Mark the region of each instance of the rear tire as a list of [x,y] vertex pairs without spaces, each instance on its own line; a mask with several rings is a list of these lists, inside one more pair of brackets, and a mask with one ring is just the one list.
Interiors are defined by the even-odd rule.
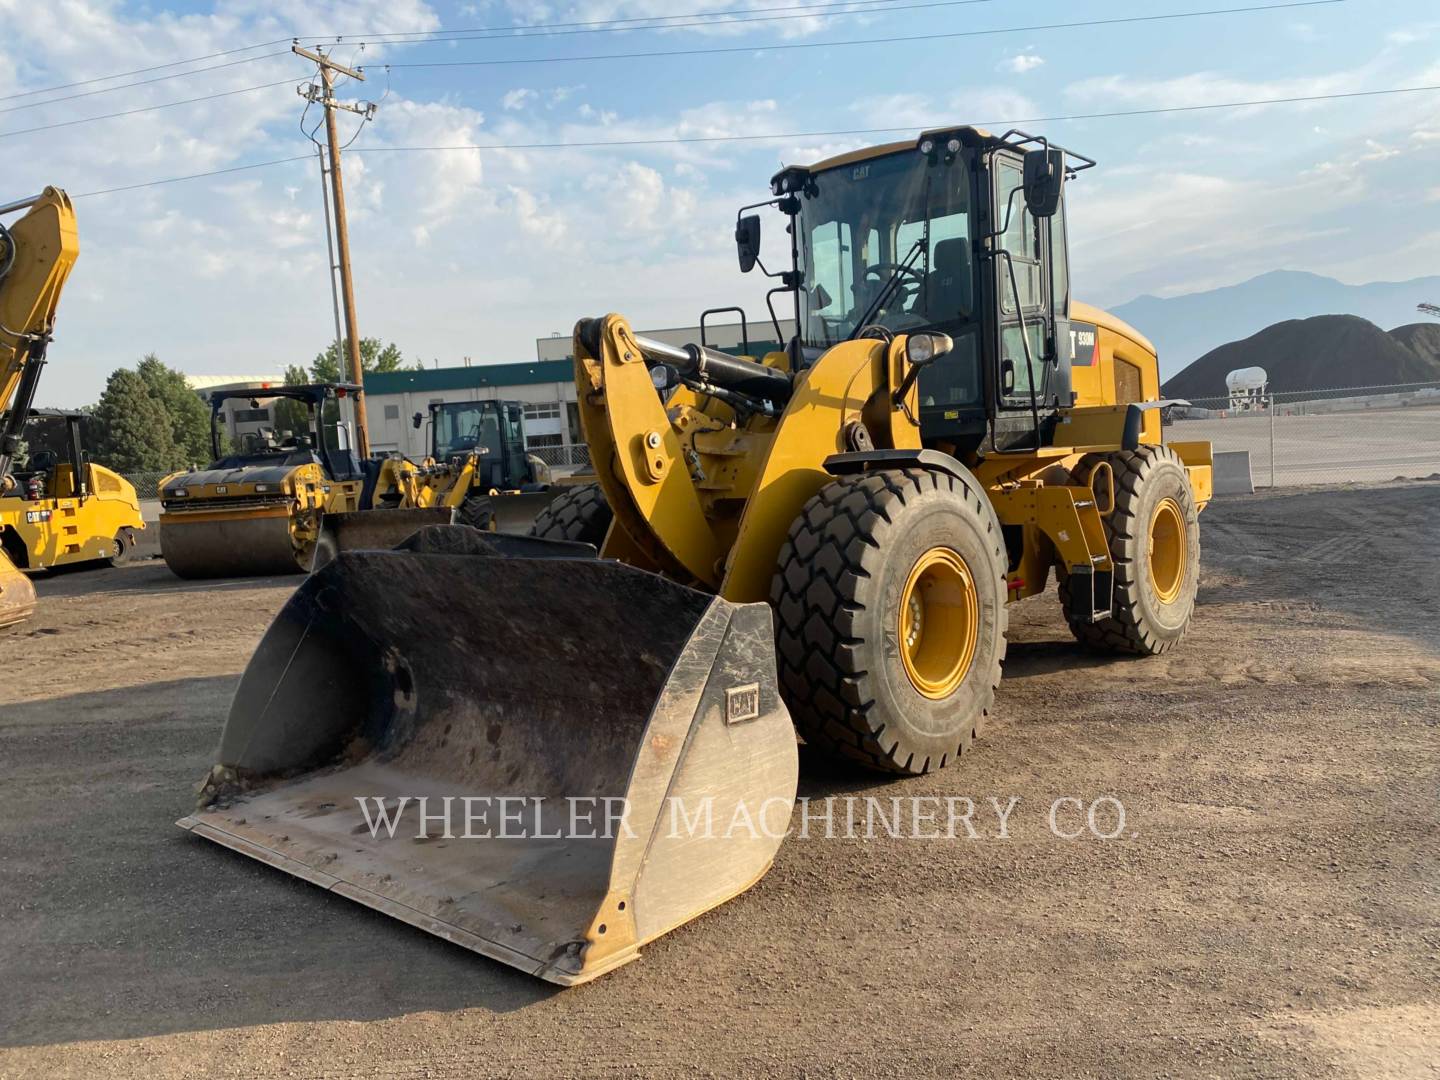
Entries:
[[113,554],[105,561],[112,567],[122,566],[132,561],[134,549],[136,545],[133,531],[128,528],[122,528],[116,535],[113,541]]
[[[1085,456],[1076,471],[1076,483],[1086,485],[1098,461],[1108,461],[1114,471],[1116,508],[1104,522],[1115,573],[1112,617],[1096,623],[1069,622],[1075,639],[1087,647],[1101,651],[1153,656],[1168,651],[1184,636],[1192,617],[1198,584],[1200,555],[1198,513],[1183,461],[1168,446],[1161,446]],[[1059,588],[1063,608],[1068,612],[1068,576],[1061,570]]]
[[821,751],[879,771],[915,775],[942,767],[963,754],[985,724],[1001,674],[1007,624],[1004,546],[999,522],[977,482],[919,469],[877,471],[839,478],[810,499],[783,544],[769,599],[776,614],[777,658],[782,694],[805,741]]
[[593,545],[598,551],[602,546],[613,519],[613,513],[607,502],[602,488],[597,482],[569,488],[554,498],[537,517],[529,531],[530,535],[541,538],[581,542]]

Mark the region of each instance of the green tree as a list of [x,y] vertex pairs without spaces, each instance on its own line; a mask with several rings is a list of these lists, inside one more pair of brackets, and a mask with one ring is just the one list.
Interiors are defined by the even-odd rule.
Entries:
[[[365,373],[377,373],[401,370],[404,362],[401,352],[393,342],[383,345],[379,338],[361,338],[360,345],[362,368]],[[348,354],[342,351],[336,342],[331,342],[324,351],[317,355],[309,371],[315,383],[350,381]],[[348,351],[348,338],[345,346]]]
[[92,416],[91,435],[93,456],[98,461],[119,472],[125,473],[169,471],[182,465],[185,453],[175,446],[172,421],[161,401],[152,394],[144,379],[136,371],[120,369],[112,373]]
[[176,468],[209,462],[212,453],[210,433],[210,410],[195,392],[191,390],[182,374],[164,364],[152,353],[145,356],[137,365],[136,372],[145,384],[151,396],[159,402],[168,416],[174,445],[179,456],[175,463]]
[[[277,431],[287,431],[299,435],[309,432],[309,411],[303,403],[289,399],[280,398],[275,400],[274,411],[274,426]],[[284,381],[286,386],[299,386],[309,384],[312,380],[304,367],[292,365],[287,368]]]

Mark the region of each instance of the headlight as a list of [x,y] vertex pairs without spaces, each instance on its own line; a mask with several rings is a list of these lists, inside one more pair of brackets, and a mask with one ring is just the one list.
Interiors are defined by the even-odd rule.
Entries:
[[184,488],[175,488],[168,493],[169,497],[183,498],[188,496],[188,490]]
[[927,364],[951,351],[953,344],[952,340],[948,335],[937,332],[924,332],[910,335],[906,342],[906,359],[913,365],[922,365]]
[[927,138],[921,141],[919,145],[920,153],[928,155],[934,150],[934,140]]
[[257,483],[254,487],[255,493],[268,493],[271,489],[269,485]]

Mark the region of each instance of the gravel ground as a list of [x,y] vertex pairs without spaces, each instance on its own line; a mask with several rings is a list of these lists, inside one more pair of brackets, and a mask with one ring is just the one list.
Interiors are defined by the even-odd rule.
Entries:
[[[1020,605],[995,722],[963,766],[895,784],[805,764],[804,795],[967,796],[977,801],[976,840],[792,839],[753,890],[648,947],[640,960],[587,986],[560,991],[176,830],[210,759],[237,674],[294,580],[183,584],[158,563],[41,579],[39,616],[2,638],[7,671],[0,681],[0,958],[0,1076],[299,1077],[601,1076],[1440,1077],[1440,482],[1365,487],[1291,490],[1216,502],[1203,514],[1205,575],[1194,630],[1178,650],[1160,659],[1116,660],[1085,656],[1070,641],[1052,594]],[[1118,839],[1056,837],[1046,821],[1053,802],[1118,798],[1127,816]],[[989,799],[1016,803],[1002,839]],[[1072,830],[1085,820],[1065,803],[1058,824]],[[1114,807],[1102,802],[1097,824],[1108,832]]]

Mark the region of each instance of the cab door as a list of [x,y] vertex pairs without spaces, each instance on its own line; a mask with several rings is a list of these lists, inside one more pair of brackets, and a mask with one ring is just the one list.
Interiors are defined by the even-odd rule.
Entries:
[[[1057,361],[1056,286],[1063,284],[1051,275],[1051,225],[1055,219],[1036,219],[1026,207],[1021,157],[1001,150],[993,155],[992,178],[993,219],[996,230],[993,265],[997,318],[997,350],[1000,376],[996,386],[996,440],[1001,449],[1021,449],[1045,442],[1046,418],[1053,414],[1058,381],[1054,376]],[[1042,431],[1036,432],[1034,413],[1039,412]],[[1060,298],[1062,313],[1067,299]]]

